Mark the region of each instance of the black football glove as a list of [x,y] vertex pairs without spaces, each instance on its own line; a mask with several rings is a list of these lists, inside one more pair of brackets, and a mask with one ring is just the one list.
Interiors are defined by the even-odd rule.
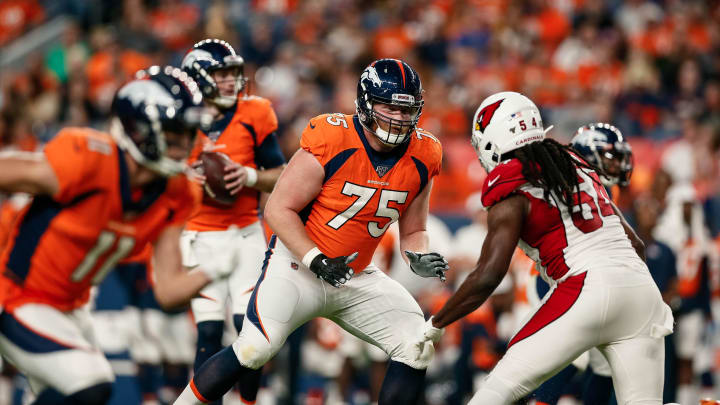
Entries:
[[422,277],[439,277],[442,282],[446,281],[445,273],[449,268],[448,263],[443,256],[436,252],[428,253],[413,252],[405,250],[405,254],[408,258],[411,269],[414,273]]
[[312,260],[309,269],[317,275],[317,277],[322,279],[334,287],[339,288],[353,277],[354,270],[347,265],[358,257],[358,251],[348,256],[341,256],[333,258],[329,258],[323,254],[318,255]]

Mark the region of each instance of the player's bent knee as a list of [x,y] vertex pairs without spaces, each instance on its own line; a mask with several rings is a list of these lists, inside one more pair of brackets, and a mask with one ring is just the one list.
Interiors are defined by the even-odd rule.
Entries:
[[434,357],[435,352],[434,347],[431,343],[428,343],[422,351],[420,352],[415,345],[406,345],[402,351],[398,351],[390,354],[391,360],[401,363],[418,370],[423,370],[427,368]]
[[68,397],[68,403],[83,405],[102,405],[108,402],[112,393],[112,383],[108,382],[103,382],[74,393]]
[[251,339],[245,339],[239,338],[234,342],[232,346],[240,364],[245,367],[257,370],[270,360],[273,354],[273,349],[271,345],[267,340]]

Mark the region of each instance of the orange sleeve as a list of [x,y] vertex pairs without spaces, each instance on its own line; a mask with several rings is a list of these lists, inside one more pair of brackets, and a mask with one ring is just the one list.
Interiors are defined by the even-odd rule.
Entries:
[[442,146],[440,142],[433,142],[433,147],[431,157],[432,164],[431,169],[430,176],[431,178],[437,176],[440,172],[442,168]]
[[311,119],[308,125],[304,130],[301,136],[300,145],[301,148],[314,155],[321,165],[326,164],[326,154],[327,146],[321,124],[322,120],[315,116],[315,118]]
[[183,175],[181,177],[172,180],[178,181],[176,185],[177,189],[173,190],[175,195],[173,197],[174,203],[172,216],[168,221],[167,226],[184,225],[200,206],[202,199],[202,191],[199,185],[192,182]]
[[[99,155],[95,153],[89,153],[87,145],[87,138],[80,133],[75,132],[70,129],[63,129],[45,147],[43,151],[58,180],[59,190],[52,198],[61,203],[70,201],[76,196],[88,191],[97,185],[95,179],[100,171],[97,166],[98,160],[93,158]],[[106,152],[109,156],[112,152],[111,145],[107,144],[108,148]]]
[[278,120],[270,101],[266,99],[259,99],[255,111],[254,121],[254,126],[256,130],[257,141],[257,145],[262,144],[266,137],[278,129]]

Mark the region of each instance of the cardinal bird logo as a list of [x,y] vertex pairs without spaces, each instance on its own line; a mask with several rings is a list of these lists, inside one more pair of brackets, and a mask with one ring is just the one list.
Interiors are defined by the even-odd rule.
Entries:
[[481,110],[478,116],[478,118],[475,124],[475,128],[483,134],[491,119],[500,105],[505,99],[501,99],[489,105],[488,105]]

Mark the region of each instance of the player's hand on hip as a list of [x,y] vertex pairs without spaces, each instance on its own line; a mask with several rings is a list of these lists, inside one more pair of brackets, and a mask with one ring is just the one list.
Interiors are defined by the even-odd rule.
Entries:
[[433,317],[430,317],[424,324],[422,329],[415,343],[417,351],[416,350],[418,360],[433,355],[434,351],[434,343],[439,342],[444,333],[444,329],[435,327],[433,326],[432,321]]
[[406,250],[405,254],[409,260],[411,270],[416,274],[422,277],[438,277],[443,282],[446,280],[445,273],[449,268],[448,263],[443,256],[438,253],[433,252],[429,253],[412,252]]
[[226,185],[226,189],[233,195],[239,192],[243,187],[246,183],[248,178],[248,174],[245,167],[236,163],[228,164],[225,168],[225,173],[224,178]]
[[358,251],[352,254],[347,256],[341,256],[333,258],[329,258],[325,255],[321,253],[315,256],[310,263],[309,269],[317,275],[317,277],[322,279],[334,287],[339,288],[353,277],[355,271],[347,265],[358,257]]

